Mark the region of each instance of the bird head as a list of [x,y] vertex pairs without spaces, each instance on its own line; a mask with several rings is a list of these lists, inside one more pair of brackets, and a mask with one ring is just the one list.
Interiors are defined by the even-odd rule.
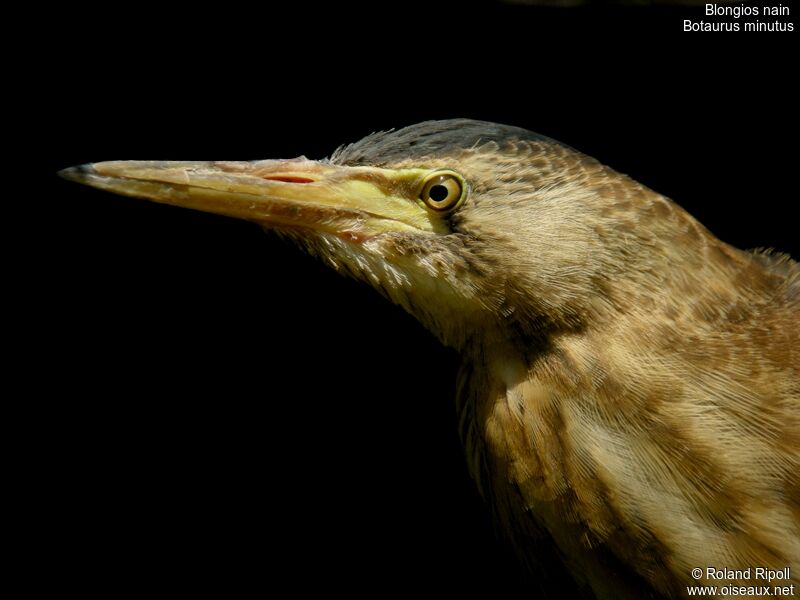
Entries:
[[314,161],[303,158],[246,162],[189,162],[119,161],[95,163],[61,171],[64,177],[112,192],[249,220],[295,241],[338,270],[364,280],[417,318],[446,344],[459,348],[474,339],[506,338],[554,327],[578,327],[593,301],[593,257],[599,256],[592,218],[594,189],[614,173],[599,163],[559,143],[523,129],[472,120],[429,121],[396,131],[377,133],[335,151],[329,159]]

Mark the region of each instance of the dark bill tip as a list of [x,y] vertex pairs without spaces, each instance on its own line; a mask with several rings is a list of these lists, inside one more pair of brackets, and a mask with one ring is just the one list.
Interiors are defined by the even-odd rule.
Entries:
[[60,177],[72,181],[80,182],[85,181],[86,177],[96,173],[92,164],[85,164],[63,169],[57,172]]

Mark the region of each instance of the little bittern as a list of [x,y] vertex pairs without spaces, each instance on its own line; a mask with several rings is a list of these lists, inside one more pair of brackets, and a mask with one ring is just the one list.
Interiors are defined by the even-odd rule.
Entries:
[[[683,597],[692,584],[762,585],[754,569],[784,570],[786,586],[797,584],[800,571],[800,265],[781,254],[742,251],[723,243],[672,201],[563,144],[518,128],[470,120],[430,121],[396,131],[377,133],[339,149],[327,160],[292,159],[251,162],[104,162],[63,170],[63,176],[108,191],[250,220],[296,242],[338,270],[366,282],[406,310],[463,357],[457,397],[460,430],[471,472],[503,532],[534,569],[540,548],[555,548],[586,594],[602,598]],[[709,568],[731,570],[722,583]]]

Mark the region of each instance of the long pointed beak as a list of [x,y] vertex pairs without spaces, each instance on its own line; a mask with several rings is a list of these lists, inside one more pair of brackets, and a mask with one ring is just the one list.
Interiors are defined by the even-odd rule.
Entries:
[[417,169],[393,170],[368,167],[346,167],[300,159],[245,162],[114,161],[77,166],[58,172],[62,177],[111,192],[248,220],[270,228],[311,229],[333,234],[356,242],[387,232],[406,231],[437,233],[444,226],[416,201],[415,188],[425,172]]

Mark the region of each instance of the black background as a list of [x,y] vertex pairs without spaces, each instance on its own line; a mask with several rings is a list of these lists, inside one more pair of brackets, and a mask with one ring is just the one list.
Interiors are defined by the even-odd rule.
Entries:
[[523,126],[566,142],[678,201],[724,240],[741,247],[769,246],[800,255],[795,218],[798,122],[793,110],[796,34],[691,34],[682,32],[683,18],[702,19],[702,8],[610,6],[556,9],[486,3],[471,8],[376,4],[370,9],[220,5],[137,5],[122,9],[51,9],[52,28],[40,38],[52,52],[40,75],[39,99],[47,102],[35,148],[40,184],[24,193],[32,227],[23,243],[30,311],[19,319],[27,334],[20,354],[34,369],[28,381],[35,426],[37,501],[60,582],[90,594],[167,591],[237,594],[247,590],[268,593],[277,586],[369,596],[383,591],[518,594],[524,583],[514,559],[495,538],[484,507],[466,472],[457,435],[453,397],[457,360],[412,319],[365,286],[346,280],[251,224],[106,194],[57,179],[54,171],[73,164],[114,159],[244,160],[301,155],[317,158],[374,130],[399,127],[429,118],[472,117]]

